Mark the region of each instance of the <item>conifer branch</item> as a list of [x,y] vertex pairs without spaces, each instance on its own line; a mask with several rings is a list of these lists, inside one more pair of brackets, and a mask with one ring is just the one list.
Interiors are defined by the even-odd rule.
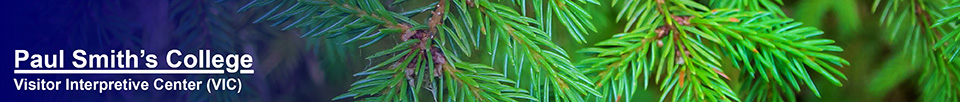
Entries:
[[517,86],[533,90],[537,89],[543,91],[531,93],[534,96],[543,101],[551,101],[550,99],[560,99],[552,101],[583,101],[582,95],[590,95],[599,96],[599,93],[590,88],[592,84],[580,73],[573,67],[564,50],[549,40],[550,36],[543,30],[533,25],[541,25],[536,20],[521,15],[516,11],[486,0],[475,0],[471,1],[463,1],[465,5],[460,5],[460,8],[476,8],[473,14],[464,14],[468,17],[478,17],[469,22],[479,22],[480,33],[486,36],[485,42],[489,45],[486,47],[488,53],[494,56],[493,62],[498,62],[503,61],[505,70],[523,71],[525,73],[517,73],[514,75],[523,76],[529,76],[533,79],[516,79],[519,80],[530,80],[530,82],[516,82],[525,86]]
[[[397,12],[389,10],[377,0],[365,0],[353,1],[333,0],[333,2],[306,0],[275,2],[271,0],[261,1],[257,0],[238,10],[243,11],[256,6],[276,5],[276,7],[261,18],[270,18],[256,21],[277,20],[275,25],[283,24],[289,25],[283,29],[300,28],[304,32],[303,37],[317,37],[325,35],[329,38],[345,35],[357,34],[350,39],[340,44],[346,44],[363,40],[370,40],[359,47],[369,46],[390,34],[399,34],[400,43],[390,49],[383,50],[366,58],[371,59],[389,57],[383,61],[354,76],[368,76],[354,84],[348,92],[333,99],[355,98],[366,101],[386,100],[401,101],[422,101],[414,95],[420,94],[420,89],[428,89],[434,96],[434,101],[516,101],[513,99],[524,99],[536,101],[543,99],[556,99],[572,101],[583,100],[581,95],[599,95],[589,87],[590,83],[572,67],[564,51],[548,40],[550,36],[541,29],[533,26],[543,26],[534,20],[526,17],[506,6],[485,0],[441,0],[430,5],[402,12]],[[536,97],[528,95],[528,91],[518,88],[522,83],[505,78],[506,74],[491,73],[493,69],[482,65],[465,63],[457,58],[462,54],[471,55],[473,47],[479,46],[481,40],[486,40],[488,52],[492,55],[503,54],[503,61],[534,65],[532,68],[525,66],[504,67],[504,70],[529,70],[546,71],[542,74],[531,72],[523,75],[543,77],[523,85],[530,85],[529,89],[547,88],[564,95],[555,97],[546,91]],[[431,14],[424,25],[410,18],[423,12]],[[282,11],[278,11],[286,3],[294,4]],[[389,4],[398,6],[406,0],[400,0]],[[496,47],[501,44],[508,46],[512,50]],[[579,14],[570,16],[582,17],[587,14]],[[576,5],[556,6],[563,7],[569,6],[578,9]],[[298,20],[287,22],[288,17]],[[455,16],[445,16],[448,14],[460,14]],[[586,22],[581,19],[577,24]],[[508,84],[517,85],[509,88]],[[461,98],[467,96],[478,98]],[[572,3],[567,0],[562,3]]]
[[[348,93],[338,96],[334,100],[354,98],[364,101],[425,101],[416,96],[424,89],[433,94],[433,101],[515,101],[521,99],[536,101],[631,101],[640,83],[646,90],[651,78],[663,93],[660,100],[687,101],[748,101],[769,100],[792,101],[795,94],[805,86],[819,95],[809,73],[819,73],[834,84],[840,86],[840,80],[847,78],[833,66],[849,65],[848,61],[823,51],[844,51],[840,47],[832,45],[833,40],[810,38],[824,33],[812,27],[797,27],[803,25],[786,17],[776,4],[783,4],[778,0],[765,0],[734,2],[711,1],[713,9],[691,0],[649,0],[613,1],[621,9],[616,19],[628,22],[625,32],[579,52],[597,56],[583,61],[575,67],[564,50],[551,41],[553,31],[551,18],[555,15],[577,42],[586,42],[583,35],[596,31],[591,22],[592,16],[584,10],[581,4],[601,4],[592,0],[533,0],[535,18],[526,17],[526,0],[515,1],[521,8],[522,12],[502,4],[486,0],[443,0],[411,10],[400,12],[389,9],[377,0],[359,0],[355,1],[335,0],[331,2],[307,0],[275,2],[258,0],[250,3],[239,11],[244,11],[254,6],[277,5],[261,19],[277,21],[273,25],[287,25],[283,29],[300,28],[308,38],[324,36],[331,38],[347,35],[354,36],[340,44],[368,40],[361,47],[370,45],[391,34],[396,34],[402,42],[390,48],[371,55],[367,59],[387,58],[354,76],[368,76],[353,84]],[[721,68],[723,61],[729,61],[743,72],[744,87],[739,93],[726,83],[731,79]],[[463,55],[472,56],[475,49],[483,49],[494,64],[505,72],[498,72],[492,67],[459,60]],[[400,5],[407,0],[398,0],[388,5]],[[431,14],[424,18],[417,14]],[[290,7],[285,10],[280,7]],[[531,92],[525,90],[540,90]]]
[[[949,9],[953,9],[960,5],[960,1],[954,0],[949,2],[945,1],[921,0],[889,0],[883,8],[881,21],[888,30],[890,41],[899,47],[905,49],[899,53],[905,60],[910,61],[910,68],[920,69],[919,85],[922,92],[921,97],[921,101],[959,101],[960,97],[955,95],[960,94],[960,87],[956,87],[960,81],[960,61],[954,60],[957,55],[959,43],[958,42],[957,19],[960,14],[960,12],[948,11]],[[881,0],[876,0],[873,6],[874,11],[879,7]],[[888,67],[884,69],[890,69],[896,67]],[[878,83],[876,79],[873,83]]]
[[[739,101],[738,96],[723,79],[730,79],[721,69],[721,55],[729,57],[737,68],[742,70],[747,83],[741,92],[747,101],[768,100],[792,100],[793,94],[800,90],[800,86],[805,84],[817,93],[809,74],[804,70],[811,69],[829,79],[839,87],[840,81],[834,76],[847,79],[831,65],[841,66],[850,64],[845,60],[837,56],[821,53],[821,51],[843,51],[838,47],[830,44],[835,41],[827,39],[810,39],[810,37],[822,34],[824,32],[808,27],[797,28],[801,23],[794,23],[789,19],[783,19],[765,11],[744,11],[726,8],[712,9],[688,0],[649,0],[647,1],[624,1],[624,5],[641,5],[637,7],[624,8],[619,15],[623,18],[629,19],[630,24],[637,22],[642,23],[627,33],[615,35],[614,38],[596,44],[599,48],[582,49],[580,53],[596,54],[597,58],[592,58],[581,62],[581,66],[588,75],[597,75],[595,79],[599,90],[610,93],[600,100],[609,101],[631,100],[629,96],[636,90],[629,85],[644,84],[645,88],[649,83],[649,79],[653,79],[661,85],[660,89],[666,93],[661,96],[661,101],[666,100],[681,101]],[[791,99],[781,99],[782,94]],[[605,91],[607,90],[627,90],[625,91]],[[723,52],[727,54],[718,54],[714,52]],[[629,97],[621,99],[625,94]],[[642,73],[643,79],[638,79]],[[649,14],[660,14],[654,16]]]

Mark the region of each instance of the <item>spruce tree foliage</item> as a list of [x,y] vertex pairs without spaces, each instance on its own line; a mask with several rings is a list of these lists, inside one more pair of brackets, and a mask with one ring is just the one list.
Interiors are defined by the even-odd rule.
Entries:
[[[253,0],[237,11],[242,12],[259,6],[270,9],[253,23],[270,23],[284,30],[299,29],[305,39],[349,38],[341,42],[323,42],[316,39],[309,43],[361,44],[357,48],[364,48],[375,44],[393,46],[366,57],[375,64],[353,75],[364,78],[353,83],[347,93],[337,96],[333,100],[354,99],[361,101],[597,101],[632,101],[635,93],[652,85],[662,92],[660,101],[794,101],[795,94],[805,89],[820,96],[811,76],[820,75],[836,86],[842,86],[841,81],[847,78],[836,68],[850,64],[845,59],[826,53],[843,51],[833,40],[816,38],[824,32],[812,27],[805,27],[786,16],[779,7],[784,4],[779,0],[711,0],[705,5],[692,0],[619,0],[598,2],[594,0],[440,0],[427,4],[410,4],[403,0],[384,2],[377,0]],[[571,60],[565,50],[551,41],[557,28],[570,34],[562,34],[580,43],[586,43],[585,36],[598,31],[591,20],[596,18],[582,6],[599,6],[618,8],[616,20],[627,24],[625,30],[609,39],[598,42],[592,48],[576,49],[578,53],[589,54],[592,58]],[[732,80],[724,69],[728,65],[740,70],[739,80]],[[490,63],[481,64],[477,61],[461,60],[472,56],[492,56]],[[385,39],[398,39],[400,43],[381,42]],[[732,87],[729,83],[742,83],[740,87]],[[557,23],[564,27],[552,27]]]
[[[920,97],[920,101],[934,102],[953,102],[960,101],[960,58],[957,58],[960,54],[960,31],[956,30],[960,16],[957,7],[960,7],[960,1],[956,0],[949,1],[945,0],[876,0],[873,4],[873,12],[881,15],[881,22],[886,29],[888,40],[895,46],[903,49],[897,57],[897,58],[890,61],[891,63],[904,62],[908,64],[901,67],[886,67],[880,72],[884,74],[897,75],[904,73],[915,73],[918,69],[920,74],[917,84],[920,88],[921,92]],[[890,83],[884,81],[901,82],[906,76],[883,77],[879,76],[872,83],[880,85],[870,89],[879,90],[889,90],[891,85],[883,85]]]
[[[628,28],[625,33],[617,34],[613,38],[597,43],[596,47],[580,50],[581,53],[596,55],[596,57],[581,61],[582,71],[593,78],[597,87],[605,96],[597,101],[629,101],[640,85],[644,90],[651,84],[660,84],[659,90],[663,93],[659,100],[686,101],[794,101],[794,94],[802,90],[801,87],[808,88],[819,97],[816,87],[810,77],[814,72],[830,80],[832,84],[839,86],[846,77],[833,66],[849,65],[847,61],[839,57],[824,53],[843,51],[840,47],[832,45],[833,40],[813,38],[824,33],[812,27],[800,27],[803,23],[795,22],[784,15],[779,8],[780,1],[760,0],[723,0],[709,1],[714,9],[690,0],[636,0],[634,1],[615,1],[621,9],[617,20],[626,20]],[[727,83],[730,78],[721,68],[723,61],[729,61],[744,74],[741,79],[741,91],[736,91]]]
[[[237,12],[242,12],[252,7],[265,6],[273,8],[255,22],[273,21],[275,25],[287,29],[300,28],[303,33],[302,37],[311,38],[347,36],[351,38],[341,43],[364,43],[361,48],[376,43],[386,37],[399,38],[403,42],[387,49],[365,58],[370,60],[383,59],[378,64],[354,75],[367,77],[354,83],[348,93],[335,97],[334,100],[353,98],[364,101],[515,101],[519,100],[542,101],[583,101],[583,96],[589,95],[599,96],[588,79],[576,70],[565,51],[549,40],[551,25],[554,16],[559,19],[579,42],[584,42],[582,34],[596,30],[586,19],[591,17],[577,5],[584,4],[599,4],[592,0],[566,1],[543,1],[539,0],[506,2],[482,0],[442,0],[413,9],[400,11],[395,9],[407,0],[398,0],[391,3],[383,3],[378,0],[332,0],[328,1],[310,0],[257,0],[249,3]],[[474,55],[474,49],[481,49],[487,54],[495,57],[495,61],[502,61],[510,64],[503,64],[502,69],[516,71],[515,75],[530,76],[514,79],[506,79],[507,73],[496,72],[492,67],[482,64],[474,64],[459,59]],[[536,19],[531,18],[506,5],[521,5],[525,8],[529,2],[536,8]],[[430,94],[433,99],[419,99],[421,94]],[[425,15],[424,19],[414,19],[419,15]],[[526,90],[539,90],[533,92]]]

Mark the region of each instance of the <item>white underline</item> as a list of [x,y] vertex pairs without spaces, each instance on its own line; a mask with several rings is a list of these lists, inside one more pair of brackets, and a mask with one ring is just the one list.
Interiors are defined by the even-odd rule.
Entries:
[[[197,70],[190,69],[172,70],[96,70],[90,69],[92,70],[14,70],[14,74],[224,74],[226,71],[222,69]],[[239,70],[239,74],[254,74],[254,70]]]
[[239,72],[242,74],[254,74],[254,70],[240,70]]

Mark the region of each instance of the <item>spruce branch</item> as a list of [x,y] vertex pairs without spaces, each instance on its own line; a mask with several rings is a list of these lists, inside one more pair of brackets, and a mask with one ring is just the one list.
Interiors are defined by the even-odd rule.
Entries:
[[[746,95],[748,100],[770,100],[795,101],[795,93],[799,92],[801,87],[805,84],[816,96],[820,97],[819,91],[812,81],[808,73],[802,68],[805,66],[822,75],[832,83],[837,86],[842,86],[840,79],[847,80],[846,76],[836,69],[831,66],[831,64],[839,66],[849,65],[849,62],[839,57],[819,52],[821,51],[834,51],[838,52],[843,51],[839,46],[829,45],[835,41],[828,39],[818,39],[808,38],[824,33],[812,27],[799,27],[803,23],[791,23],[793,20],[785,16],[782,11],[774,2],[782,5],[782,1],[760,0],[748,2],[717,2],[714,6],[720,8],[727,8],[763,12],[774,12],[779,16],[768,16],[751,18],[749,22],[757,21],[760,22],[782,22],[783,25],[769,27],[775,31],[765,30],[759,30],[759,33],[782,34],[798,33],[803,37],[782,36],[797,43],[786,43],[782,45],[791,45],[794,47],[776,48],[763,52],[764,48],[760,48],[761,52],[750,55],[739,55],[735,60],[734,65],[741,68],[746,67],[748,70],[741,70],[746,74],[743,88],[744,92],[750,92]],[[775,41],[780,38],[761,37],[755,38],[750,39],[765,45],[770,42],[776,43],[782,41]],[[780,56],[785,53],[797,55],[795,56]],[[757,61],[750,61],[749,59],[759,60]],[[749,25],[755,27],[758,25]],[[773,95],[764,95],[768,93]],[[745,56],[753,56],[752,58]]]
[[554,101],[583,101],[583,95],[588,95],[599,96],[600,94],[591,88],[592,83],[582,74],[577,71],[567,57],[569,57],[564,50],[549,40],[550,36],[542,29],[535,27],[535,25],[541,25],[537,20],[523,16],[515,10],[508,8],[503,5],[484,0],[454,2],[461,8],[475,8],[468,11],[472,13],[460,13],[466,17],[475,17],[467,23],[473,22],[480,27],[479,33],[485,35],[486,48],[488,53],[494,57],[492,62],[498,62],[503,61],[504,70],[513,70],[517,72],[514,75],[531,77],[518,77],[517,81],[524,80],[530,80],[530,82],[519,82],[522,86],[516,86],[532,90],[542,90],[530,93],[534,96],[543,101],[552,101],[548,99],[559,99]]
[[[744,71],[743,76],[747,84],[740,93],[746,96],[746,101],[772,100],[792,101],[795,93],[800,91],[804,84],[816,93],[816,89],[806,70],[810,69],[824,76],[837,86],[841,85],[838,78],[847,79],[844,75],[831,66],[840,66],[850,64],[845,60],[836,56],[822,53],[822,51],[843,51],[840,47],[829,45],[835,41],[827,39],[815,39],[809,38],[824,33],[812,27],[798,27],[801,23],[795,23],[790,19],[781,18],[768,11],[741,11],[741,9],[711,9],[690,0],[648,0],[646,1],[625,1],[619,4],[632,5],[639,5],[638,7],[626,6],[618,14],[620,18],[628,19],[630,32],[615,35],[614,38],[596,44],[597,48],[588,48],[579,52],[598,56],[582,61],[580,65],[588,75],[593,75],[599,90],[608,94],[599,100],[606,101],[632,100],[630,97],[636,89],[630,86],[641,84],[646,88],[652,79],[661,86],[660,90],[665,92],[661,97],[661,101],[669,99],[675,101],[737,101],[741,99],[724,80],[729,78],[720,67],[723,56],[730,57],[736,67]],[[726,54],[719,54],[715,52],[723,52]],[[780,99],[785,96],[790,99]]]
[[[535,19],[529,18],[507,6],[485,0],[442,0],[426,6],[401,12],[392,11],[376,0],[360,0],[356,1],[342,0],[323,1],[307,0],[290,1],[256,0],[237,11],[245,11],[252,7],[272,5],[276,6],[255,22],[275,21],[274,25],[285,25],[284,30],[299,28],[304,32],[303,37],[312,39],[323,36],[330,38],[346,35],[354,36],[340,44],[346,44],[363,40],[369,40],[360,48],[368,46],[390,35],[397,34],[402,43],[369,56],[369,60],[387,58],[355,75],[368,77],[353,84],[349,92],[334,98],[334,100],[354,98],[364,101],[388,100],[397,101],[423,101],[418,98],[421,89],[426,89],[432,93],[435,101],[517,101],[513,99],[524,99],[536,101],[553,99],[571,101],[583,100],[581,95],[600,95],[590,87],[591,83],[571,65],[565,51],[550,41],[550,34],[542,28],[551,28],[541,24]],[[519,65],[502,68],[506,70],[531,70],[521,75],[534,76],[533,80],[520,77],[515,81],[506,78],[507,73],[499,74],[490,67],[483,65],[466,63],[460,60],[461,55],[471,56],[472,51],[481,45],[483,40],[488,53],[503,61],[508,61]],[[573,22],[578,25],[576,31],[582,33],[583,28],[594,28],[582,17],[590,17],[583,11],[569,12],[582,9],[570,1],[544,1],[556,3],[552,6],[565,22]],[[418,14],[429,14],[424,25],[414,20]],[[522,84],[527,89],[537,89],[541,88],[552,91],[539,91],[530,96],[528,91],[520,89]],[[397,0],[389,5],[401,5],[406,0]],[[573,35],[582,41],[582,36]],[[550,19],[548,15],[539,19]],[[533,82],[523,82],[519,80],[530,80]],[[552,93],[562,94],[556,96]]]
[[[888,40],[904,50],[900,52],[903,59],[911,62],[906,67],[920,69],[919,85],[922,91],[921,97],[921,101],[956,101],[960,100],[957,96],[960,92],[960,83],[960,61],[954,60],[955,56],[957,56],[959,43],[958,42],[957,19],[960,14],[960,12],[950,11],[960,5],[960,1],[956,0],[949,1],[943,0],[891,0],[886,2],[881,14],[881,23],[888,28]],[[874,13],[880,5],[881,0],[876,0],[873,5]],[[874,87],[871,89],[880,90],[887,90],[883,87]],[[878,79],[870,83],[876,83],[886,77],[878,77]],[[885,70],[893,68],[898,67],[886,67]]]
[[[368,77],[354,83],[348,93],[336,97],[332,100],[338,100],[348,98],[356,98],[362,101],[424,101],[418,98],[422,90],[428,90],[433,96],[433,101],[517,101],[514,99],[526,99],[536,101],[526,90],[508,86],[517,82],[507,79],[504,75],[496,73],[493,69],[485,65],[465,63],[446,50],[445,43],[451,43],[444,39],[448,33],[444,22],[451,21],[446,18],[449,4],[445,0],[412,10],[399,13],[385,9],[378,0],[345,1],[337,0],[332,2],[307,0],[275,2],[271,0],[265,1],[253,1],[238,11],[243,11],[255,6],[262,6],[276,4],[274,8],[265,14],[257,22],[268,20],[277,20],[274,26],[283,23],[287,25],[284,29],[299,28],[304,32],[303,37],[317,37],[325,35],[330,39],[339,35],[357,34],[341,44],[367,39],[373,39],[359,47],[364,47],[378,41],[388,34],[397,34],[402,43],[396,45],[392,48],[370,55],[367,59],[389,57],[380,63],[354,75]],[[409,18],[424,12],[429,12],[430,16],[424,25]],[[288,3],[294,4],[285,10],[278,12],[278,9]],[[296,18],[297,20],[287,23],[289,18]],[[404,1],[396,1],[390,5],[396,5]],[[461,98],[465,96],[469,96],[477,98]]]

